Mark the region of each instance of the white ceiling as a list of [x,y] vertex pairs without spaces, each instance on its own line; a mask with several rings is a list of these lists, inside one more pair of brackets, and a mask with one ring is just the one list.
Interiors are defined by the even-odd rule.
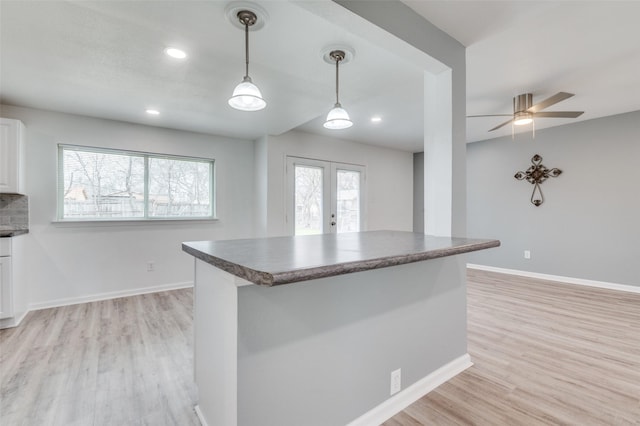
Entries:
[[[561,91],[573,93],[573,97],[550,107],[544,111],[586,111],[578,119],[536,118],[536,130],[543,128],[622,113],[640,109],[640,1],[436,1],[419,1],[409,0],[404,2],[431,22],[466,46],[467,74],[467,115],[513,113],[512,98],[522,93],[532,93],[534,104]],[[467,118],[467,141],[477,141],[511,134],[511,125],[489,133],[489,129],[509,119],[504,117]],[[515,132],[531,132],[531,126],[517,126]]]
[[[406,99],[401,95],[421,86],[423,78],[420,68],[363,37],[343,29],[352,14],[331,1],[321,1],[314,5],[287,1],[258,1],[268,15],[264,27],[250,33],[250,74],[268,102],[267,108],[257,112],[241,112],[231,108],[226,102],[244,74],[244,32],[232,24],[225,14],[226,1],[2,1],[0,5],[2,101],[6,103],[242,138],[254,139],[266,134],[277,135],[301,126],[307,131],[323,132],[323,118],[335,103],[335,67],[325,62],[322,53],[327,46],[346,45],[355,51],[354,59],[340,68],[342,103],[357,124],[351,129],[334,133],[345,138],[391,145],[411,151],[421,133],[422,96]],[[189,53],[185,61],[177,61],[163,54],[165,46],[181,47]],[[144,112],[150,106],[162,112],[159,117],[147,117]],[[327,21],[337,13],[347,14],[347,20],[337,19],[340,25]],[[385,121],[375,126],[369,120],[372,115],[381,115]]]
[[[244,33],[229,22],[225,15],[226,1],[0,1],[0,6],[0,102],[5,103],[194,131],[251,139],[295,129],[411,151],[422,150],[422,102],[423,62],[402,49],[389,49],[400,42],[330,1],[256,1],[268,14],[265,27],[250,33],[250,74],[269,104],[264,111],[246,113],[231,109],[226,101],[244,73]],[[561,90],[577,94],[548,110],[584,110],[583,120],[640,109],[640,25],[640,2],[404,1],[409,6],[467,46],[467,114],[511,113],[511,96],[531,91],[535,103]],[[345,44],[356,50],[354,59],[340,68],[340,100],[356,124],[350,129],[330,133],[321,125],[334,100],[334,68],[321,59],[325,47]],[[504,120],[500,118],[468,118],[468,142],[511,133],[510,125],[490,135],[487,130]],[[179,46],[190,54],[186,61],[176,61],[162,54],[166,46]],[[539,119],[536,128],[576,121],[564,119]],[[143,111],[150,106],[162,111],[159,117],[148,117]],[[379,124],[369,122],[374,114],[383,117]]]

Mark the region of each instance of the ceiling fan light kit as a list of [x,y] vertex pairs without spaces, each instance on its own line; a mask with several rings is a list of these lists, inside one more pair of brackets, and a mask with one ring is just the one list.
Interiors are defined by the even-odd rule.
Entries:
[[527,111],[532,105],[532,94],[522,94],[517,96],[513,98],[513,104],[514,116],[513,125],[524,125],[529,124],[533,122],[533,114]]
[[514,120],[513,124],[516,125],[520,126],[521,125],[525,125],[529,124],[533,122],[533,119],[531,115],[527,113],[517,113],[514,118]]

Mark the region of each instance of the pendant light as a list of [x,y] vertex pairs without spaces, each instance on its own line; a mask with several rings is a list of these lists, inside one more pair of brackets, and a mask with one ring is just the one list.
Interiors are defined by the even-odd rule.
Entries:
[[325,128],[333,130],[344,129],[351,127],[353,124],[349,117],[347,110],[343,109],[339,101],[339,64],[345,57],[345,52],[341,50],[334,50],[330,52],[329,57],[335,62],[336,68],[336,102],[333,108],[329,112],[326,120],[324,124]]
[[266,107],[266,101],[262,98],[262,94],[256,85],[254,84],[249,76],[249,27],[254,25],[258,19],[254,12],[247,10],[242,10],[237,13],[237,17],[242,25],[245,27],[245,75],[241,83],[236,86],[231,97],[228,101],[229,105],[236,109],[244,111],[257,111]]

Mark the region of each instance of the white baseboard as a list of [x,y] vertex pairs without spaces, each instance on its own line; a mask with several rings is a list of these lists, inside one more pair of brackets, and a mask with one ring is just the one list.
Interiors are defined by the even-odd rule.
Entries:
[[16,317],[6,318],[0,319],[0,329],[11,328],[19,326],[22,321],[26,316],[29,312],[29,310],[27,310]]
[[636,293],[640,293],[640,286],[613,283],[577,278],[552,275],[540,273],[518,270],[509,269],[483,265],[473,264],[467,264],[467,268],[499,273],[526,277],[552,281],[563,283],[580,285],[592,287]]
[[393,396],[374,408],[348,424],[347,426],[367,426],[381,424],[439,386],[457,375],[473,365],[468,353],[447,364]]
[[110,292],[94,294],[92,295],[68,298],[59,299],[43,302],[29,304],[29,311],[45,309],[84,303],[99,301],[131,296],[179,289],[193,287],[193,282],[182,282],[180,283],[173,283],[147,287]]

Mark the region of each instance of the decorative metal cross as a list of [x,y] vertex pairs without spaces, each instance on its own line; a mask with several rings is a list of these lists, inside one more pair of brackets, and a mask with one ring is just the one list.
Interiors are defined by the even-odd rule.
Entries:
[[536,207],[541,205],[544,201],[544,197],[541,190],[540,186],[548,177],[557,177],[563,172],[558,168],[548,169],[543,165],[541,163],[543,158],[537,154],[532,157],[531,161],[533,165],[528,168],[525,172],[519,171],[513,176],[519,180],[525,180],[535,185],[533,191],[531,198],[531,201]]

